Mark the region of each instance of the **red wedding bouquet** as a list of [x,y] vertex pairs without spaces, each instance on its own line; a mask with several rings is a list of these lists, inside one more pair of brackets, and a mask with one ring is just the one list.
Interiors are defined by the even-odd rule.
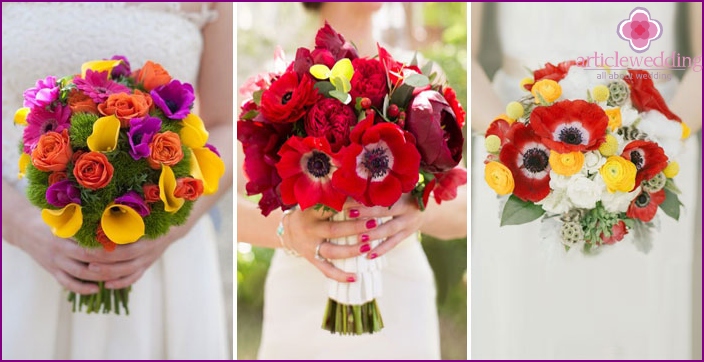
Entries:
[[[457,186],[466,183],[466,170],[456,167],[461,160],[464,143],[462,131],[465,114],[452,88],[434,83],[435,74],[428,76],[432,63],[420,69],[415,63],[405,64],[397,61],[381,46],[377,58],[361,58],[353,46],[327,24],[317,32],[314,49],[298,48],[294,61],[280,72],[263,74],[250,79],[244,88],[250,88],[252,97],[243,104],[237,126],[238,140],[242,142],[245,155],[244,170],[248,178],[246,188],[248,195],[261,194],[259,206],[264,216],[279,207],[285,210],[298,205],[302,210],[317,205],[340,212],[346,199],[350,197],[368,206],[393,206],[405,192],[413,194],[423,210],[432,192],[437,203],[455,198]],[[334,333],[349,334],[374,333],[384,326],[374,300],[381,292],[380,277],[384,257],[373,260],[360,257],[334,262],[337,267],[359,274],[359,279],[352,283],[331,282],[328,305],[322,327]],[[340,244],[356,243],[356,238],[329,241]],[[345,220],[343,213],[337,213],[332,220]]]
[[[217,192],[219,178],[224,174],[224,164],[213,146],[207,143],[208,134],[201,119],[191,112],[195,99],[193,87],[172,78],[160,64],[149,61],[140,69],[132,71],[126,57],[115,56],[110,60],[91,61],[82,65],[80,74],[57,78],[49,75],[24,92],[24,107],[15,114],[15,124],[25,125],[20,158],[20,175],[28,180],[27,194],[31,203],[43,209],[41,216],[54,235],[63,238],[73,238],[81,247],[113,250],[121,244],[127,244],[164,235],[171,226],[185,223],[195,201],[202,195]],[[100,281],[100,293],[89,295],[68,294],[74,310],[87,306],[87,312],[120,313],[121,305],[128,314],[128,295],[130,287],[108,291]]]
[[681,205],[673,178],[680,168],[674,158],[682,151],[683,141],[690,133],[685,123],[670,111],[647,71],[630,69],[622,71],[607,70],[596,72],[572,61],[553,65],[549,63],[520,84],[531,94],[507,106],[506,112],[491,123],[486,133],[485,143],[488,154],[485,167],[485,180],[498,195],[510,195],[503,207],[501,225],[526,223],[541,217],[548,227],[543,228],[543,237],[549,238],[552,233],[566,248],[579,247],[585,252],[592,252],[601,246],[619,242],[633,229],[637,248],[647,253],[651,246],[650,232],[658,209],[678,220]]

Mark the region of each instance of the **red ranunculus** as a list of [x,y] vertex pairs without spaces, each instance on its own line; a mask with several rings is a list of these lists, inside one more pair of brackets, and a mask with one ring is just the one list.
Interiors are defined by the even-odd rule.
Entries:
[[464,138],[461,128],[452,109],[441,94],[435,91],[429,90],[420,93],[413,99],[407,111],[406,128],[416,139],[417,148],[421,155],[421,168],[434,173],[450,170],[458,164],[462,157]]
[[462,128],[464,125],[466,114],[461,104],[457,99],[457,95],[453,88],[449,87],[445,87],[443,90],[443,95],[446,100],[453,110],[460,128]]
[[436,202],[440,205],[442,201],[449,201],[455,199],[457,195],[457,189],[458,187],[467,183],[467,173],[466,169],[460,167],[456,167],[447,172],[435,175],[437,181],[433,190],[433,194]]
[[554,103],[553,105],[536,107],[531,114],[530,123],[537,135],[541,137],[544,144],[559,153],[580,152],[596,150],[604,142],[609,119],[603,109],[596,104],[580,100],[565,100]]
[[636,177],[635,187],[641,184],[642,181],[650,179],[665,169],[667,165],[668,158],[665,154],[663,149],[656,143],[650,141],[640,140],[636,140],[627,144],[622,152],[621,156],[635,164],[637,170]]
[[630,86],[631,93],[631,100],[634,107],[640,112],[645,112],[651,110],[655,110],[661,113],[668,119],[681,122],[681,118],[676,115],[668,108],[666,103],[659,91],[655,87],[650,74],[645,70],[638,70],[628,69],[629,76],[624,77],[624,81]]
[[626,225],[623,221],[624,220],[620,220],[613,225],[611,231],[611,235],[607,238],[603,232],[600,235],[602,243],[611,245],[617,243],[615,242],[621,241],[628,232]]
[[318,91],[314,87],[313,81],[307,76],[302,77],[300,81],[298,75],[294,72],[287,72],[274,82],[262,95],[260,107],[261,113],[267,121],[274,123],[292,123],[297,121],[303,117],[308,108],[314,104],[318,98]]
[[485,134],[485,138],[494,135],[498,137],[501,141],[501,146],[510,140],[507,136],[509,130],[511,126],[505,119],[497,118],[490,124]]
[[626,213],[626,216],[633,219],[638,219],[644,222],[650,222],[654,217],[657,211],[659,205],[663,203],[666,197],[664,189],[663,189],[654,193],[650,193],[643,191],[632,201]]
[[355,99],[359,97],[366,97],[370,99],[374,107],[381,109],[383,105],[384,98],[389,93],[385,70],[380,61],[376,59],[359,58],[352,61],[352,65],[354,69],[354,73],[351,82],[351,86],[350,95]]
[[570,61],[565,61],[560,63],[556,66],[550,63],[546,63],[544,68],[540,69],[534,71],[533,75],[534,79],[534,83],[531,83],[526,85],[523,87],[529,91],[532,89],[533,84],[538,81],[544,79],[549,79],[558,82],[564,78],[567,74],[572,65],[577,65],[577,62],[573,60]]
[[309,137],[303,138],[294,135],[286,141],[278,153],[281,159],[275,166],[282,180],[280,188],[282,201],[287,204],[298,204],[302,210],[318,204],[323,204],[340,212],[347,196],[334,188],[331,180],[333,173],[337,168],[338,162],[331,151],[330,146],[326,139],[322,137]]
[[501,162],[510,169],[515,182],[514,195],[525,201],[537,202],[545,198],[550,193],[550,173],[549,158],[550,150],[535,133],[531,127],[517,122],[511,128],[511,141],[504,145],[499,156]]
[[341,166],[333,175],[333,185],[342,191],[368,206],[383,206],[390,207],[400,198],[402,194],[413,190],[419,178],[418,174],[420,161],[420,155],[411,140],[413,136],[406,133],[392,123],[381,123],[373,126],[373,117],[367,117],[354,128],[351,134],[351,144],[340,151]]
[[333,152],[337,152],[343,147],[350,143],[349,138],[350,128],[356,124],[357,118],[351,106],[345,105],[336,99],[330,98],[324,98],[315,104],[309,111],[306,116],[304,124],[307,135],[314,137],[322,137],[326,138],[330,145]]

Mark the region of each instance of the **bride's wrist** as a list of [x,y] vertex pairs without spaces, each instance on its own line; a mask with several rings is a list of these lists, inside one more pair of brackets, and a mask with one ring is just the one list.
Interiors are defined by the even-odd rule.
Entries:
[[292,208],[284,211],[276,231],[281,247],[288,255],[295,256],[301,256],[298,252],[287,244],[284,239],[285,229],[284,222],[286,222],[287,217],[296,210],[295,206]]

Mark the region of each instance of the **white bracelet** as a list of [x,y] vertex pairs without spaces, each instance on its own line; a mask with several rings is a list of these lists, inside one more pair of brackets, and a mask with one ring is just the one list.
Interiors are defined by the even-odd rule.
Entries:
[[284,211],[276,232],[280,242],[281,246],[285,252],[289,255],[297,257],[301,255],[295,250],[287,246],[284,241],[283,237],[284,233],[284,229],[283,222],[285,217],[294,211],[295,211],[295,207]]

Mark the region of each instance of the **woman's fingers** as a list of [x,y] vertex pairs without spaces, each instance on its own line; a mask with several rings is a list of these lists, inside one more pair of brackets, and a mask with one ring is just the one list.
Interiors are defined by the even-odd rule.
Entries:
[[68,290],[76,293],[85,295],[90,294],[99,293],[99,288],[96,283],[88,282],[84,282],[74,278],[62,270],[60,269],[54,272],[54,276],[58,283]]
[[340,238],[357,235],[374,229],[378,227],[378,222],[374,219],[369,219],[367,220],[357,220],[335,221],[323,221],[316,223],[311,231],[313,233],[320,238],[329,239]]
[[75,260],[65,256],[57,255],[54,259],[55,265],[65,273],[71,277],[76,279],[88,281],[99,281],[104,280],[101,275],[89,269],[87,264],[83,262]]
[[134,273],[138,270],[144,267],[140,261],[140,259],[134,259],[129,261],[105,264],[106,263],[89,263],[88,269],[100,276],[101,280],[107,281],[121,278]]
[[330,242],[325,242],[325,241],[320,244],[319,253],[320,256],[325,259],[343,259],[355,257],[367,252],[370,248],[367,243],[351,245],[336,245]]
[[106,289],[118,289],[125,288],[133,284],[140,279],[146,269],[141,268],[133,273],[119,278],[114,280],[106,281],[105,286]]
[[314,259],[310,261],[327,277],[331,279],[335,280],[339,282],[352,282],[356,281],[356,274],[352,273],[345,272],[337,268],[328,261]]
[[397,245],[408,237],[413,232],[413,229],[409,230],[405,229],[397,233],[381,242],[378,246],[371,250],[367,255],[368,258],[373,259],[381,256],[391,250]]

